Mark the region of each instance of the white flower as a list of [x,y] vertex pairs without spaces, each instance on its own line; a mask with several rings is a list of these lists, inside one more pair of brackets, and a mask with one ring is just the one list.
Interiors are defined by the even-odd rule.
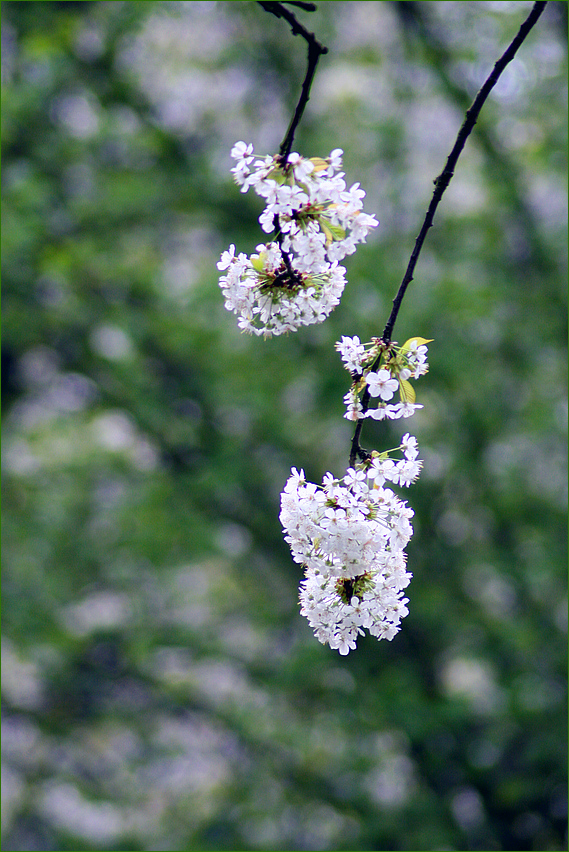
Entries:
[[358,581],[363,590],[351,596],[347,581],[338,581],[331,577],[324,578],[316,571],[308,568],[306,577],[300,584],[300,613],[307,618],[318,640],[345,655],[355,648],[358,635],[364,635],[364,628],[379,639],[384,638],[391,640],[399,630],[401,619],[408,614],[408,601],[403,592],[412,576],[406,572],[404,566],[395,572],[391,566],[385,566],[385,570],[378,570],[372,574],[364,574],[355,584],[357,589]]
[[406,418],[412,416],[416,410],[423,408],[423,405],[407,402],[403,403],[400,403],[395,406],[394,419],[397,419],[401,417]]
[[253,149],[253,145],[251,143],[247,144],[242,141],[238,141],[234,146],[231,151],[231,157],[238,160],[245,159],[252,160]]
[[345,418],[353,421],[363,418],[363,406],[355,390],[351,389],[343,398],[347,408],[346,412],[344,415]]
[[268,234],[274,230],[274,222],[275,216],[286,216],[285,222],[291,222],[290,217],[308,201],[308,196],[297,186],[280,185],[274,180],[268,180],[257,185],[256,192],[267,199],[267,205],[259,220],[263,230]]
[[[352,471],[338,485],[330,485],[329,479],[325,478],[321,487],[300,481],[293,471],[292,478],[297,487],[292,487],[290,479],[282,494],[281,520],[296,561],[307,563],[311,557],[318,556],[324,559],[326,573],[338,577],[354,577],[366,570],[373,568],[391,533],[399,527],[400,517],[407,517],[408,511],[406,505],[390,492],[377,489],[370,490],[365,483],[365,476],[358,476],[361,471]],[[307,520],[312,533],[307,535]]]
[[360,373],[362,370],[363,361],[365,357],[365,348],[361,343],[359,337],[355,336],[351,338],[343,335],[341,341],[337,341],[335,345],[336,350],[339,351],[346,368],[353,373]]
[[288,162],[293,166],[295,178],[300,182],[308,179],[314,170],[314,163],[308,159],[303,158],[296,152],[292,152],[288,158]]
[[[371,471],[350,467],[343,479],[337,480],[329,473],[324,475],[321,487],[305,481],[304,474],[293,468],[282,494],[280,519],[295,562],[304,566],[305,578],[300,585],[301,614],[307,617],[318,639],[343,654],[354,648],[358,636],[366,629],[379,638],[392,638],[398,630],[401,618],[408,613],[402,592],[412,577],[406,570],[405,547],[412,533],[411,522],[412,510],[390,490],[381,487],[379,462],[375,459]],[[381,469],[393,478],[406,477],[402,465],[421,465],[407,460],[396,463],[390,460],[390,466],[383,460]],[[367,478],[376,479],[372,489],[367,484]]]
[[330,162],[329,168],[332,172],[337,171],[342,167],[342,162],[343,150],[338,148],[332,151],[329,158]]
[[372,462],[371,466],[368,470],[368,477],[375,480],[375,487],[381,487],[387,479],[391,480],[393,477],[393,472],[395,469],[395,464],[394,460],[388,458],[386,459],[374,458]]
[[416,410],[423,408],[423,405],[411,403],[400,403],[388,405],[384,403],[380,403],[376,409],[368,409],[365,413],[365,417],[371,418],[376,420],[389,419],[395,419],[406,418],[413,415]]
[[406,353],[409,365],[412,371],[411,374],[413,378],[418,378],[428,372],[427,355],[428,349],[426,345],[424,344],[419,345],[416,340],[412,340]]
[[393,397],[394,392],[398,389],[399,385],[397,379],[392,378],[391,374],[388,370],[382,369],[377,372],[371,372],[366,375],[366,380],[371,397],[379,397],[386,402]]
[[423,463],[419,460],[401,460],[396,464],[397,473],[396,477],[393,477],[393,481],[397,484],[404,486],[408,486],[418,478]]
[[353,494],[358,496],[367,494],[368,488],[365,483],[367,476],[362,470],[356,470],[350,467],[346,472],[344,479],[344,483],[346,486]]
[[227,272],[220,279],[219,284],[225,297],[225,307],[237,315],[239,328],[248,333],[269,337],[295,330],[301,326],[322,322],[339,302],[345,285],[345,269],[337,264],[323,263],[316,272],[307,270],[294,256],[290,257],[292,274],[288,270],[278,243],[257,246],[258,253],[249,258],[241,252],[236,258],[234,245],[222,253],[218,268]]
[[417,457],[419,452],[418,448],[417,439],[413,436],[407,433],[403,437],[401,443],[401,448],[403,451],[406,458],[410,460],[415,460]]
[[[407,418],[423,406],[404,399],[414,398],[408,384],[410,379],[415,379],[427,372],[428,368],[426,360],[427,345],[417,343],[424,338],[412,339],[399,348],[395,343],[386,344],[379,338],[374,338],[370,343],[362,344],[358,338],[344,337],[334,345],[340,353],[346,367],[352,373],[353,384],[349,394],[343,398],[347,405],[346,419],[355,420],[365,417],[377,420]],[[369,407],[364,413],[360,398],[365,386],[371,399],[380,398],[376,408]],[[398,387],[402,401],[396,404],[386,404],[386,400],[391,400]],[[370,365],[379,366],[377,370],[369,370]]]
[[368,409],[365,414],[365,416],[376,420],[391,419],[396,419],[400,416],[397,412],[397,405],[388,405],[384,403],[380,403],[376,409]]
[[[237,163],[231,170],[243,193],[251,188],[267,202],[259,218],[262,229],[267,235],[276,230],[277,235],[273,243],[259,247],[260,256],[235,255],[235,245],[223,252],[217,267],[226,273],[219,282],[225,297],[225,307],[238,315],[238,326],[245,332],[269,337],[295,330],[300,326],[322,322],[338,303],[345,285],[345,269],[337,264],[346,256],[354,252],[357,244],[365,241],[367,233],[379,223],[361,209],[365,194],[356,183],[347,191],[342,171],[342,150],[334,149],[327,160],[319,158],[308,159],[293,151],[285,164],[282,155],[254,157],[252,144],[239,141],[231,148],[231,156]],[[361,404],[356,400],[349,416],[355,420],[361,415]]]
[[249,184],[248,182],[251,172],[250,166],[254,159],[252,155],[253,151],[253,145],[240,141],[235,144],[231,151],[231,157],[237,161],[237,165],[231,171],[237,184],[242,186],[241,192],[247,191]]
[[228,268],[233,262],[235,257],[235,245],[231,243],[229,250],[223,251],[220,260],[217,264],[217,268],[220,270],[224,270]]
[[231,172],[244,193],[252,186],[257,195],[266,198],[266,207],[259,220],[264,231],[269,234],[274,228],[276,215],[280,232],[289,235],[290,245],[298,255],[299,247],[294,240],[310,230],[322,233],[325,243],[318,261],[338,262],[355,251],[356,244],[364,242],[370,230],[378,225],[376,218],[363,212],[362,203],[365,193],[356,182],[348,191],[341,171],[341,149],[334,149],[326,160],[305,158],[295,152],[291,153],[283,169],[281,155],[268,156],[257,160],[252,156],[253,146],[238,141],[231,150],[231,156],[238,162]]
[[349,191],[342,192],[340,196],[342,200],[346,202],[356,210],[361,209],[361,202],[366,193],[360,187],[359,181],[351,187]]

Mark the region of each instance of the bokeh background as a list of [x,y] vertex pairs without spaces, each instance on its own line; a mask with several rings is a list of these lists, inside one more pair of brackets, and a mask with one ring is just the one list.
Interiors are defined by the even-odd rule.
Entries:
[[346,659],[316,641],[297,607],[298,566],[292,563],[278,520],[279,495],[293,464],[314,481],[346,469],[352,432],[341,400],[350,382],[333,344],[342,335],[380,335],[434,187],[470,101],[532,7],[530,2],[321,2],[316,14],[296,13],[330,50],[321,60],[294,149],[310,157],[342,147],[348,182],[360,181],[381,225],[346,263],[349,282],[341,304],[326,323],[269,342],[241,335],[223,305],[215,263],[230,241],[249,254],[260,240],[261,200],[231,183],[229,150],[236,140],[253,141],[257,153],[275,153],[287,129],[305,71],[306,44],[254,2],[127,2],[2,2],[3,540],[3,849],[8,850],[554,850],[566,848],[566,31],[567,3],[552,1],[488,100],[441,205],[395,327],[394,338],[431,337],[429,374],[416,385],[423,408],[412,421],[366,424],[362,442],[371,449],[392,446],[411,426],[425,461],[422,477],[405,495],[415,510],[415,534],[409,546],[410,612],[392,643],[365,637]]

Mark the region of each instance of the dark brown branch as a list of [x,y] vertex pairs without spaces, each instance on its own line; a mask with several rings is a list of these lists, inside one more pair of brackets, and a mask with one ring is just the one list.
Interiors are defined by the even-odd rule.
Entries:
[[[422,226],[416,240],[405,274],[393,303],[392,310],[382,335],[384,343],[389,344],[401,304],[409,283],[413,280],[413,275],[427,232],[432,225],[437,207],[454,173],[454,169],[468,137],[473,129],[482,108],[490,92],[495,85],[506,66],[512,61],[517,51],[539,18],[547,4],[547,0],[535,2],[527,18],[506,50],[498,60],[476,96],[472,104],[466,112],[465,119],[443,170],[435,180],[435,189]],[[358,419],[351,445],[350,466],[353,467],[357,458],[364,460],[370,456],[360,445],[359,440],[364,420]],[[361,402],[364,414],[368,408],[370,396],[366,386]],[[381,354],[372,365],[373,370],[379,365]]]
[[[294,135],[310,96],[310,89],[317,65],[320,56],[328,52],[327,48],[319,43],[314,34],[309,32],[281,2],[268,2],[264,0],[259,0],[259,4],[267,11],[286,20],[291,27],[293,35],[300,35],[306,40],[308,47],[308,65],[299,100],[287,132],[279,149],[283,167],[285,166],[292,149]],[[316,7],[309,3],[291,2],[291,5],[298,6],[308,11],[313,11]]]
[[432,226],[435,213],[439,203],[454,173],[454,168],[484,104],[490,92],[495,85],[506,66],[511,62],[519,48],[539,18],[547,4],[547,0],[543,2],[535,2],[528,17],[507,49],[495,64],[492,71],[476,96],[465,117],[464,123],[460,129],[455,143],[442,172],[435,180],[435,190],[408,264],[404,277],[393,303],[393,308],[381,338],[389,343],[401,303],[408,285],[413,279],[413,273],[428,230]]
[[288,5],[295,6],[300,8],[306,11],[310,11],[311,12],[316,11],[316,4],[309,2],[304,2],[304,0],[284,0]]
[[[355,465],[358,458],[362,461],[366,461],[371,455],[359,445],[359,440],[363,424],[363,419],[358,419],[352,442],[349,463],[349,467],[353,468]],[[362,398],[362,407],[363,405],[366,412],[369,401],[369,393],[366,389]]]

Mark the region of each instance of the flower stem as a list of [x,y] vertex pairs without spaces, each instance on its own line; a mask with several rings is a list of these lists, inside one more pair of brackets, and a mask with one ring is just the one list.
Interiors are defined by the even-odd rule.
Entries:
[[[491,72],[477,94],[472,104],[466,112],[464,121],[442,172],[434,181],[435,189],[421,228],[416,240],[407,268],[394,300],[392,309],[381,338],[385,345],[390,343],[394,327],[403,298],[409,284],[413,279],[413,275],[427,232],[433,223],[435,212],[454,173],[454,169],[463,150],[467,139],[472,131],[484,104],[506,66],[512,61],[517,51],[539,18],[547,4],[546,0],[535,2],[528,16],[508,47],[496,62]],[[358,457],[363,460],[369,455],[360,445],[359,441],[364,420],[358,419],[351,444],[350,463],[351,468]],[[361,399],[363,414],[367,411],[370,396],[367,387]]]
[[407,286],[413,279],[413,273],[428,230],[432,225],[437,207],[454,173],[454,169],[467,140],[477,120],[481,110],[490,92],[495,85],[506,66],[511,62],[519,48],[537,21],[547,4],[547,0],[535,2],[530,13],[509,46],[495,64],[492,71],[477,94],[472,104],[466,112],[465,119],[442,172],[434,181],[435,189],[421,229],[417,237],[405,274],[393,303],[393,308],[382,335],[383,341],[390,342],[393,329]]
[[[301,94],[289,126],[279,150],[281,157],[281,167],[285,167],[292,148],[295,132],[302,116],[310,95],[310,89],[316,69],[317,64],[320,56],[327,53],[329,49],[318,42],[314,34],[309,32],[281,2],[266,2],[266,0],[259,0],[259,4],[267,11],[278,17],[282,17],[290,24],[293,35],[301,35],[306,41],[308,45],[308,63],[306,75],[302,85]],[[292,3],[308,11],[315,11],[316,7],[312,3]]]

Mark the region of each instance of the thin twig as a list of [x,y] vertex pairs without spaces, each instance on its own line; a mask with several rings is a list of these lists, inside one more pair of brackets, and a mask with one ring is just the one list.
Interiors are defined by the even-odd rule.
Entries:
[[[385,344],[389,344],[400,307],[408,285],[413,279],[414,270],[428,230],[432,225],[437,207],[454,173],[454,169],[468,137],[473,129],[482,108],[490,92],[495,85],[504,69],[512,60],[521,45],[539,18],[547,4],[547,0],[535,2],[530,13],[507,49],[494,65],[493,69],[476,96],[472,104],[466,112],[465,119],[443,170],[435,180],[435,189],[422,226],[416,240],[405,274],[393,303],[393,307],[381,338]],[[359,440],[364,419],[358,419],[351,445],[350,466],[353,467],[358,457],[362,460],[369,458],[369,453],[360,447]],[[363,414],[368,410],[370,395],[367,386],[361,400]],[[381,354],[372,365],[372,371],[379,363]]]
[[[292,149],[294,135],[310,96],[310,89],[318,61],[320,56],[327,53],[329,49],[318,42],[314,34],[309,32],[281,2],[267,2],[267,0],[259,0],[259,4],[267,11],[286,20],[291,27],[293,35],[300,35],[306,40],[308,47],[308,66],[304,81],[302,85],[301,94],[291,122],[279,149],[282,167],[286,166],[287,161]],[[291,1],[291,5],[299,6],[307,11],[314,11],[316,7],[312,3],[295,2]]]
[[288,5],[295,6],[300,8],[306,11],[310,11],[311,12],[316,11],[316,4],[309,2],[304,2],[304,0],[284,0]]
[[492,71],[476,96],[474,101],[466,113],[465,120],[459,131],[456,141],[442,172],[435,180],[435,190],[408,264],[404,277],[393,303],[393,308],[381,338],[389,343],[401,303],[407,287],[413,278],[413,274],[427,231],[432,225],[437,207],[454,173],[454,168],[484,104],[490,92],[495,85],[504,69],[514,57],[517,51],[539,18],[547,4],[547,0],[543,2],[535,2],[530,14],[505,52],[495,64]]

